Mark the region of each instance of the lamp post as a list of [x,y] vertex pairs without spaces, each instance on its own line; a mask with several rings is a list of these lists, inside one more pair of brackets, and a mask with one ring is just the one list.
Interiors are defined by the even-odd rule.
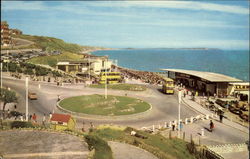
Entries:
[[179,102],[178,111],[178,138],[180,138],[180,111],[181,101],[181,97],[182,93],[181,90],[179,90],[178,95],[178,104]]
[[2,61],[1,63],[1,89],[2,87]]
[[91,80],[90,77],[90,55],[89,53],[88,60],[88,66],[89,66],[88,70],[89,78],[89,82]]
[[105,61],[105,99],[107,99],[107,58]]
[[28,76],[26,76],[25,84],[26,86],[26,121],[28,121]]
[[7,74],[8,72],[8,67],[9,57],[9,53],[7,49],[7,54],[8,60],[6,61],[7,65]]

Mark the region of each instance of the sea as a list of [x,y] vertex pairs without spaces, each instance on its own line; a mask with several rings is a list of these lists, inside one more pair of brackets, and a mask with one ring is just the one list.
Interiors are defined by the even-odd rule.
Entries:
[[208,49],[118,49],[116,50],[103,50],[92,52],[92,54],[101,56],[108,55],[109,59],[116,61],[119,66],[131,69],[144,71],[159,72],[163,72],[159,69],[183,69],[190,70],[205,71],[219,73],[223,74],[240,79],[244,81],[249,81],[249,50],[230,50]]

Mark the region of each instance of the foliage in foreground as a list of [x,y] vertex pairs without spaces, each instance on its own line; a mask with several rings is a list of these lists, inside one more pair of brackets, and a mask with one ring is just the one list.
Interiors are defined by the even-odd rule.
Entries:
[[[162,136],[163,135],[157,134],[153,135],[146,132],[135,130],[132,128],[127,127],[125,130],[113,129],[110,128],[98,129],[92,133],[96,135],[97,135],[104,139],[109,140],[116,140],[121,142],[125,142],[139,147],[144,149],[150,152],[156,156],[160,159],[178,159],[182,158],[189,159],[194,159],[195,157],[189,153],[187,147],[187,143],[184,141],[180,139],[167,139]],[[132,130],[136,131],[138,135],[145,137],[144,139],[139,137],[131,136],[130,133]]]
[[3,103],[3,112],[5,109],[5,107],[7,103],[17,102],[17,97],[15,92],[10,90],[8,90],[4,88],[0,88],[0,101],[4,102]]
[[34,128],[33,124],[31,122],[21,121],[14,121],[11,123],[11,127],[12,129],[15,128]]
[[88,144],[89,148],[89,150],[95,149],[95,155],[94,153],[93,159],[111,159],[113,158],[111,149],[106,141],[99,137],[100,136],[90,134],[85,136],[85,140]]

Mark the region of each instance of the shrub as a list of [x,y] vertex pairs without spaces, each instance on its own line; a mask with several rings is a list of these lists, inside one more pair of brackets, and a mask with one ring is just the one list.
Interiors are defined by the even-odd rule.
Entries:
[[11,123],[11,128],[31,128],[29,127],[33,128],[34,127],[31,122],[19,121],[15,121]]
[[85,139],[88,144],[89,150],[91,150],[95,149],[95,153],[93,157],[93,159],[111,159],[113,158],[111,149],[105,140],[101,139],[100,137],[96,135],[93,135],[89,134],[91,135],[87,135],[86,134]]

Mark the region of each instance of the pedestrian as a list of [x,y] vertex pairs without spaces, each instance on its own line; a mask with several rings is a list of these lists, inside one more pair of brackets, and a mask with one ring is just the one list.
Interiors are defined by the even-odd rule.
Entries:
[[176,130],[175,129],[175,122],[173,122],[172,125],[172,131]]
[[85,132],[84,126],[85,124],[84,120],[83,122],[82,125],[83,123],[82,132]]
[[196,91],[195,95],[197,98],[198,94],[198,91]]
[[50,121],[52,117],[52,113],[50,111],[49,116],[49,121]]
[[58,96],[58,101],[57,99],[58,103],[61,99],[60,100],[60,95],[56,95]]
[[93,128],[94,128],[94,126],[92,122],[90,122],[90,127]]
[[32,117],[32,119],[36,124],[37,120],[37,117],[35,113],[34,113]]
[[212,132],[214,128],[214,122],[213,124],[212,120],[210,120],[210,131]]
[[29,120],[33,119],[32,118],[32,115],[29,115]]
[[45,126],[46,119],[46,115],[44,114],[42,122],[43,126]]
[[182,121],[181,123],[180,121],[180,131],[182,131],[183,125]]
[[7,118],[10,118],[10,110],[8,108],[7,113]]
[[186,95],[186,91],[184,89],[184,93],[183,94],[185,99]]
[[20,120],[23,121],[23,115],[21,113]]
[[223,119],[223,116],[224,118],[223,113],[220,113],[219,117],[220,119],[221,124]]

